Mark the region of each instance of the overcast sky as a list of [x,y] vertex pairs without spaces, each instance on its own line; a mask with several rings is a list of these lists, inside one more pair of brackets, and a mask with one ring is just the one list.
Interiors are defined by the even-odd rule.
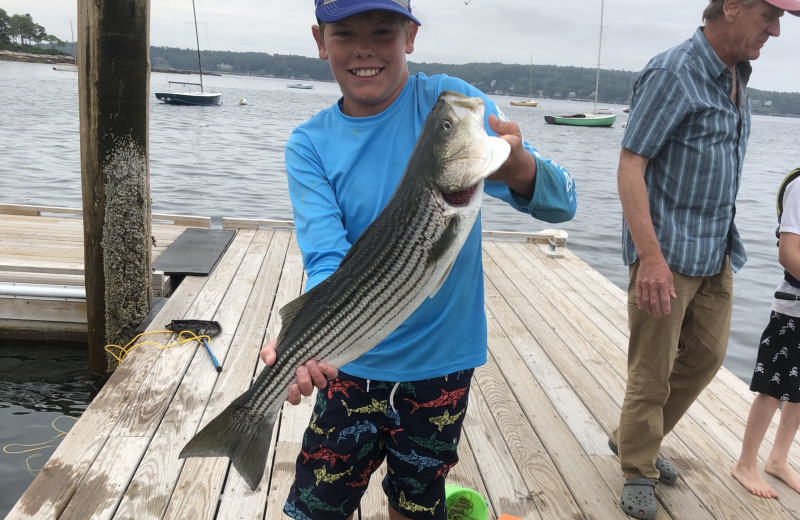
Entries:
[[[601,9],[601,0],[412,0],[412,9],[422,24],[410,61],[449,63],[485,62],[550,64],[564,66],[595,67],[597,62]],[[201,49],[213,50],[248,51],[316,57],[316,48],[309,28],[315,22],[312,0],[196,0]],[[700,23],[707,0],[605,0],[601,68],[637,71],[654,55],[689,38]],[[787,14],[781,20],[781,36],[767,42],[759,59],[753,63],[754,70],[750,86],[763,90],[800,92],[800,19]],[[195,48],[191,0],[151,0],[151,45]],[[77,0],[0,0],[0,5],[9,15],[29,13],[48,33],[70,41],[70,22],[77,29]]]

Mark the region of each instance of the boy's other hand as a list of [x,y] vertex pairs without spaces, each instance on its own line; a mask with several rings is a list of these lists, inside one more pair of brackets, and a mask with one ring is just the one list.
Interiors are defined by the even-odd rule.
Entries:
[[490,114],[488,121],[490,129],[497,133],[499,137],[508,142],[511,147],[511,151],[507,160],[496,172],[489,176],[487,180],[503,182],[516,192],[528,199],[532,198],[535,184],[536,168],[536,162],[532,155],[523,147],[523,141],[519,127],[515,122],[502,120],[494,114]]
[[[321,361],[309,360],[303,365],[297,368],[295,380],[289,386],[289,390],[286,400],[294,405],[299,404],[302,396],[310,396],[315,387],[321,389],[326,388],[328,380],[335,379],[338,375],[338,368]],[[265,344],[260,352],[260,356],[263,362],[268,366],[272,366],[277,359],[276,348],[277,340],[272,340]]]

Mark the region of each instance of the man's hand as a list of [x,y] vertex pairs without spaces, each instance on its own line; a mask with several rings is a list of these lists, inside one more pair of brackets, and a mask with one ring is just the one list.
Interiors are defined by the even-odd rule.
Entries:
[[[301,396],[310,396],[315,387],[321,389],[326,388],[328,380],[335,379],[338,375],[338,369],[326,363],[320,361],[310,360],[304,364],[297,368],[295,380],[290,384],[287,399],[291,404],[295,405],[299,404],[301,400]],[[272,340],[263,346],[260,352],[260,356],[263,362],[268,366],[272,366],[275,362],[277,358],[276,349],[276,340]]]
[[636,276],[636,297],[637,307],[655,317],[671,314],[671,299],[677,298],[674,287],[672,273],[663,256],[656,260],[641,260]]

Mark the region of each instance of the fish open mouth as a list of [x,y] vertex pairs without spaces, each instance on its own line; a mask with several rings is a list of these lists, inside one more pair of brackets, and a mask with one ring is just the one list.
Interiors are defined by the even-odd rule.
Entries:
[[468,205],[477,189],[477,184],[464,190],[455,192],[446,193],[442,193],[443,198],[452,206],[460,207]]

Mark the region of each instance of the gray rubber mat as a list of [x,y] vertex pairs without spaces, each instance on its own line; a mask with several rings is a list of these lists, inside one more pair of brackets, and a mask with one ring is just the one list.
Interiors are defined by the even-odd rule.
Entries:
[[221,229],[187,228],[152,264],[153,269],[171,275],[194,275],[201,276],[208,275],[213,269],[229,245],[235,235],[235,230]]

